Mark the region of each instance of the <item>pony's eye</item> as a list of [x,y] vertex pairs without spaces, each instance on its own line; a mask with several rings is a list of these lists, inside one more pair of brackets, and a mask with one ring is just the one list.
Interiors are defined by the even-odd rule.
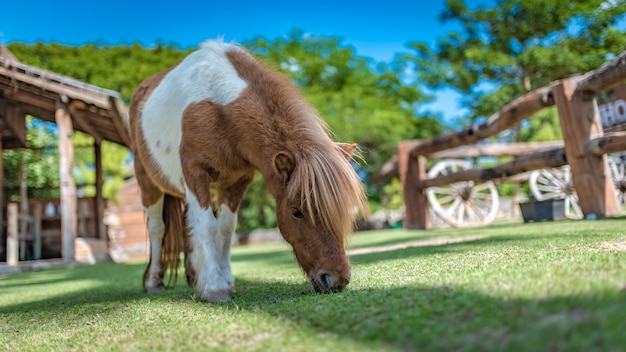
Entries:
[[300,209],[294,208],[292,208],[292,215],[296,218],[300,218],[298,219],[304,218],[304,214],[303,213]]

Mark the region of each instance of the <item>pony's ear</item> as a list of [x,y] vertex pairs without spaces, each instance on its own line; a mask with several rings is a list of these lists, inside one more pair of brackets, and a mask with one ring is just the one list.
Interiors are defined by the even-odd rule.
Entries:
[[342,151],[344,156],[347,160],[351,159],[353,154],[357,148],[357,144],[340,143],[336,143],[336,146]]
[[295,167],[295,158],[290,152],[286,151],[280,151],[275,155],[273,159],[275,173],[276,172],[282,180],[284,185],[288,182],[289,178]]

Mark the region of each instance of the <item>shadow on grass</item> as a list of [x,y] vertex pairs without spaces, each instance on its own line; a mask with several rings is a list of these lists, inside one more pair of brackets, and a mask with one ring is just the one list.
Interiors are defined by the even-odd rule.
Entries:
[[590,351],[619,350],[626,342],[626,337],[622,332],[626,325],[621,316],[626,313],[623,294],[601,299],[580,296],[564,297],[537,300],[531,299],[501,300],[475,291],[442,287],[402,287],[383,289],[348,290],[339,294],[319,295],[308,293],[296,293],[302,289],[299,285],[291,286],[276,284],[271,292],[261,289],[261,293],[250,290],[236,295],[235,300],[242,300],[245,304],[237,303],[238,308],[254,310],[260,309],[274,316],[291,320],[303,327],[317,331],[320,337],[333,335],[379,347],[394,347],[409,351],[422,350],[531,350],[570,350]]

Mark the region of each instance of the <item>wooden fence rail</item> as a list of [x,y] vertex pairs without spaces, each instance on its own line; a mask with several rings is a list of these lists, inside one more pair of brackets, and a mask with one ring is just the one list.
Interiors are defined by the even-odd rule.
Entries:
[[473,125],[459,132],[447,133],[415,145],[411,151],[411,157],[429,154],[457,147],[463,145],[471,144],[496,135],[516,125],[546,107],[554,105],[550,87],[544,87],[528,93],[517,99],[503,108],[497,113],[493,115],[484,123],[477,125]]
[[482,182],[504,178],[506,178],[524,172],[547,168],[559,167],[567,164],[564,148],[558,148],[527,155],[521,156],[511,161],[489,168],[465,170],[438,177],[433,179],[428,179],[417,181],[417,188],[422,189],[430,187],[441,186],[463,181],[469,181]]

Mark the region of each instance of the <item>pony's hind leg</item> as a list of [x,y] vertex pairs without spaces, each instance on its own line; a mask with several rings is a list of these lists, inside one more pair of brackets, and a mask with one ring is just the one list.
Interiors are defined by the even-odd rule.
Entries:
[[[184,262],[186,279],[188,286],[193,287],[195,286],[196,280],[197,275],[193,265],[192,258],[192,249],[191,239],[188,227],[185,225],[183,241],[184,239]],[[187,212],[186,209],[184,216],[187,220]]]
[[140,159],[136,153],[134,164],[136,178],[141,191],[142,204],[148,219],[147,224],[150,242],[150,258],[149,263],[144,272],[143,277],[143,290],[149,293],[165,290],[163,281],[164,273],[163,259],[161,258],[161,254],[165,232],[165,223],[163,217],[163,213],[165,202],[165,195],[152,181],[146,171]]
[[161,251],[165,229],[165,225],[163,219],[163,213],[164,197],[162,194],[154,204],[145,207],[145,212],[148,218],[148,228],[150,240],[150,262],[144,273],[143,282],[144,290],[149,293],[158,292],[164,290],[164,285],[163,281],[164,271],[161,258]]

